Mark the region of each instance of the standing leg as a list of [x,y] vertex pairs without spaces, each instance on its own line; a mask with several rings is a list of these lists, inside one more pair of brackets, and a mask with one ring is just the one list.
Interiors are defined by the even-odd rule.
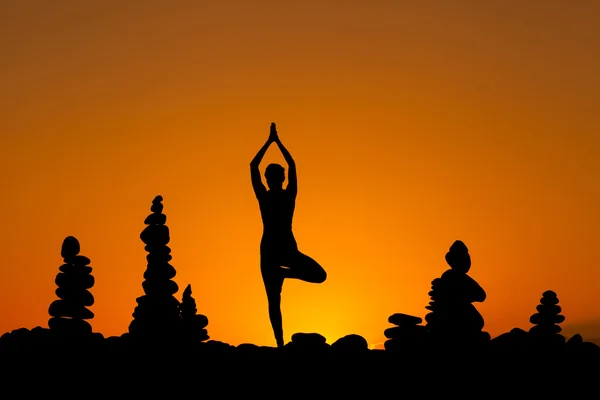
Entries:
[[279,264],[267,256],[261,255],[261,271],[267,295],[269,316],[276,341],[277,347],[281,348],[284,344],[282,323],[281,304],[281,294],[284,277],[281,271]]
[[298,251],[292,253],[287,260],[284,270],[284,277],[287,278],[297,279],[311,283],[323,283],[327,277],[326,271],[312,258]]

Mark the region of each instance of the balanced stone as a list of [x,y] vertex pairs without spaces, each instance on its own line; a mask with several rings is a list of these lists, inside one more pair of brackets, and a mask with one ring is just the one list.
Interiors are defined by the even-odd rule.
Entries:
[[173,279],[176,275],[176,271],[174,267],[166,262],[162,263],[156,263],[151,260],[150,259],[147,268],[143,275],[144,279],[151,281],[162,281],[169,280]]
[[395,326],[384,330],[384,336],[389,339],[405,339],[418,337],[422,335],[426,334],[427,330],[425,325],[410,325],[408,326]]
[[61,252],[64,264],[60,266],[55,281],[58,287],[55,292],[59,299],[52,302],[49,307],[48,311],[51,317],[48,323],[51,331],[64,335],[71,335],[92,334],[91,325],[85,320],[94,318],[94,313],[86,307],[94,305],[94,297],[88,289],[93,288],[95,281],[91,273],[92,269],[89,265],[91,261],[88,257],[79,255],[80,247],[79,240],[69,235],[63,242]]
[[162,225],[166,224],[166,215],[162,214],[151,214],[146,217],[144,224],[149,225]]
[[196,302],[192,295],[192,291],[191,284],[188,284],[183,293],[181,302],[179,306],[183,332],[186,338],[192,342],[199,342],[207,340],[210,338],[206,329],[209,321],[207,317],[201,314],[197,314]]
[[182,300],[180,304],[180,314],[182,318],[187,318],[195,316],[197,312],[197,309],[195,300],[192,296],[191,284],[188,284],[184,290],[182,296]]
[[553,336],[559,334],[562,330],[562,328],[558,325],[536,325],[532,327],[531,327],[529,331],[531,334],[539,336]]
[[489,338],[489,334],[481,332],[484,326],[484,319],[472,303],[477,302],[483,302],[486,298],[486,293],[474,279],[467,275],[471,267],[471,258],[467,246],[461,241],[457,239],[446,254],[445,259],[450,268],[431,282],[430,303],[425,308],[431,311],[425,317],[428,333],[434,337],[468,342],[482,338]]
[[559,303],[559,300],[556,293],[552,290],[548,290],[543,293],[540,302],[544,305],[555,305]]
[[388,322],[394,325],[401,326],[409,325],[409,326],[413,325],[417,325],[422,323],[422,318],[406,314],[399,313],[395,313],[388,318]]
[[420,325],[423,321],[422,318],[407,314],[397,313],[392,315],[388,318],[388,322],[396,326],[388,328],[384,331],[384,336],[388,339],[384,343],[384,349],[392,351],[398,351],[410,349],[415,349],[416,346],[423,343],[427,334],[427,330],[426,326]]
[[458,240],[451,245],[449,251],[445,254],[445,259],[448,265],[454,270],[460,273],[466,274],[469,270],[471,266],[471,260],[469,252],[467,247],[462,241]]
[[387,321],[396,326],[391,328],[387,328],[384,332],[384,336],[389,339],[398,339],[402,340],[409,339],[413,339],[427,332],[424,326],[418,324],[422,323],[422,318],[406,314],[398,313],[391,315]]
[[542,325],[546,324],[550,325],[563,323],[565,319],[565,315],[558,315],[550,312],[549,311],[547,315],[543,310],[533,315],[530,318],[530,322],[535,325]]
[[76,238],[72,236],[67,236],[63,241],[61,249],[61,257],[64,259],[73,257],[78,255],[80,251],[80,243]]
[[140,238],[145,245],[145,250],[149,253],[146,257],[147,267],[143,275],[144,279],[142,285],[144,295],[136,299],[138,305],[132,314],[134,318],[129,327],[129,332],[135,336],[167,338],[177,333],[180,327],[180,316],[179,301],[173,296],[179,289],[177,283],[172,280],[176,275],[176,269],[168,262],[172,260],[171,250],[167,245],[170,240],[169,228],[165,225],[166,217],[163,213],[163,198],[159,195],[154,198],[150,207],[151,213],[143,222],[147,225],[140,234]]
[[559,301],[555,292],[548,290],[543,293],[540,302],[541,304],[536,307],[537,313],[530,316],[530,322],[534,325],[529,331],[529,333],[538,338],[547,338],[545,339],[556,337],[554,338],[558,341],[564,342],[564,336],[557,336],[563,329],[558,325],[565,321],[565,316],[560,314],[562,308],[558,305]]

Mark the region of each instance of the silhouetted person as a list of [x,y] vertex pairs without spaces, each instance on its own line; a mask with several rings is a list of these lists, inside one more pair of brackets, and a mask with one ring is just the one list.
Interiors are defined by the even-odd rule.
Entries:
[[[254,191],[259,204],[263,225],[263,233],[260,246],[261,263],[261,271],[267,295],[270,319],[278,347],[284,346],[281,311],[280,307],[282,286],[285,278],[293,278],[313,283],[323,283],[326,279],[326,272],[316,261],[299,251],[292,230],[292,222],[297,192],[296,164],[291,155],[279,139],[275,124],[271,123],[269,138],[250,163],[251,179]],[[288,165],[288,186],[283,190],[283,184],[285,180],[285,168],[278,164],[271,164],[266,167],[265,176],[269,191],[263,185],[259,169],[260,164],[267,150],[272,143],[276,143],[283,155]]]

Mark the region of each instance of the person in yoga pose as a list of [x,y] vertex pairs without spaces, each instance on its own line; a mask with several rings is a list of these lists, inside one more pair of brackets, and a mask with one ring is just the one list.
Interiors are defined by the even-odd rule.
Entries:
[[[292,229],[292,222],[297,192],[296,164],[291,155],[279,139],[275,124],[271,123],[269,138],[250,163],[251,180],[254,192],[258,201],[263,224],[263,231],[260,247],[260,262],[261,272],[267,295],[269,316],[278,348],[284,346],[281,309],[281,295],[283,284],[285,278],[297,279],[312,283],[321,283],[325,281],[327,276],[326,272],[315,260],[299,251]],[[284,167],[278,164],[269,164],[265,171],[265,177],[268,187],[268,191],[262,182],[259,166],[269,146],[274,143],[278,146],[288,166],[288,184],[284,190],[285,172]]]

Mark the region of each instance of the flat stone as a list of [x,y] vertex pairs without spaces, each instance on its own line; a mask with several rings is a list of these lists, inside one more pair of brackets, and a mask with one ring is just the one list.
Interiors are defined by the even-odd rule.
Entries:
[[421,324],[423,320],[419,317],[401,313],[395,313],[388,318],[388,322],[395,325],[399,326],[406,325],[416,325]]
[[83,274],[90,274],[92,271],[92,267],[88,266],[84,266],[69,264],[64,264],[59,267],[59,271],[69,274],[73,273],[76,274],[78,273]]

